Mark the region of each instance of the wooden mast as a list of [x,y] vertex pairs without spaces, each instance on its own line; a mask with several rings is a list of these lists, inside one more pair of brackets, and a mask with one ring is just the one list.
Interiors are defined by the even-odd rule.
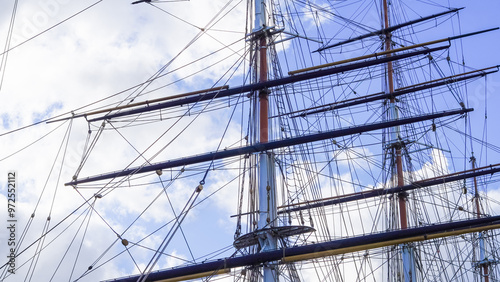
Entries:
[[[404,176],[403,172],[402,161],[401,148],[398,141],[399,137],[399,129],[394,127],[393,132],[393,136],[396,138],[390,141],[394,142],[393,150],[395,157],[395,161],[397,180],[397,186],[404,186]],[[400,219],[401,229],[405,229],[408,227],[407,223],[406,208],[406,200],[404,195],[399,195]],[[387,64],[387,81],[389,94],[394,92],[393,64],[391,60]],[[388,5],[387,0],[383,0],[384,6],[384,24],[386,29],[389,28]],[[397,118],[396,105],[396,99],[393,97],[390,98],[390,103],[392,118],[395,119]],[[387,51],[391,49],[391,33],[387,33],[385,39],[385,50]],[[391,52],[386,55],[391,57]]]
[[[390,141],[391,142],[392,158],[393,158],[391,162],[394,166],[393,177],[395,173],[396,181],[396,186],[400,187],[404,186],[404,175],[402,161],[402,153],[399,132],[400,134],[399,126],[391,128]],[[406,244],[401,244],[402,252],[403,274],[404,281],[416,281],[416,271],[413,251],[410,246]],[[391,54],[389,51],[392,47],[392,35],[389,28],[390,27],[388,5],[387,0],[383,0],[384,20],[384,29],[388,31],[385,34],[385,51],[389,53],[386,55],[390,58]],[[404,230],[408,228],[406,201],[407,195],[404,191],[398,194],[399,220],[401,229]],[[391,95],[394,91],[394,70],[392,61],[387,62],[386,70],[387,80],[386,91]],[[389,114],[392,121],[398,119],[398,115],[395,97],[391,96],[389,100]]]

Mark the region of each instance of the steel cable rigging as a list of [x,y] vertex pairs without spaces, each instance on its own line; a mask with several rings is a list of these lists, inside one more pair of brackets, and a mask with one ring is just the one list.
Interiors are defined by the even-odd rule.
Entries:
[[0,91],[1,91],[6,71],[7,62],[13,33],[15,20],[17,12],[18,0],[15,0],[14,3],[13,10],[11,15],[11,19],[9,25],[8,31],[3,53],[1,54],[2,58],[0,62]]

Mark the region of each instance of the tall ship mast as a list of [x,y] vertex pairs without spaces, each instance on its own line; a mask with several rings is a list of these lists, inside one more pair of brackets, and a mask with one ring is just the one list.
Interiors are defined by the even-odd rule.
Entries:
[[[216,2],[196,19],[197,1],[135,1],[129,9],[144,16],[154,11],[197,30],[183,35],[192,37],[148,78],[135,85],[34,124],[53,130],[59,148],[47,168],[43,186],[38,174],[29,176],[37,192],[18,199],[23,211],[20,215],[14,250],[2,266],[2,281],[253,281],[500,281],[498,233],[500,229],[499,175],[500,169],[500,138],[489,115],[498,116],[494,103],[487,102],[499,94],[499,61],[487,60],[488,65],[478,65],[466,58],[482,53],[480,44],[467,47],[482,40],[495,41],[500,33],[495,25],[475,30],[460,22],[468,7],[453,7],[455,1],[424,1],[410,4],[404,1],[289,1],[253,0]],[[31,130],[31,126],[0,136],[5,138]],[[158,36],[172,33],[182,38],[178,29],[173,28]]]

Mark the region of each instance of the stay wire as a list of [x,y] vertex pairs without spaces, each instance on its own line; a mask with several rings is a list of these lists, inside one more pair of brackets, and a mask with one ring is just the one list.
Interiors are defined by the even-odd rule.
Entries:
[[[51,175],[62,149],[64,148],[62,156],[61,163],[64,163],[64,161],[69,143],[71,132],[73,122],[71,120],[59,148],[50,171],[43,189],[39,199],[35,207],[35,211],[40,201],[42,196],[48,184]],[[49,211],[48,216],[43,229],[42,234],[46,233],[50,226],[51,218],[53,207],[55,202],[59,184],[61,178],[62,172],[64,166],[61,164],[58,175]],[[31,270],[31,275],[30,276],[28,281],[32,281],[31,280],[33,276],[40,257],[41,252],[43,248],[46,237],[44,236],[42,240],[39,241],[37,248],[37,250],[40,249],[37,253],[36,258],[33,259],[26,276],[25,281]],[[30,269],[33,265],[33,269]],[[64,146],[65,142],[67,144]]]
[[[87,199],[86,201],[81,204],[81,205],[71,212],[54,226],[47,231],[29,245],[26,247],[21,251],[16,254],[16,258],[25,252],[29,249],[36,244],[46,236],[53,231],[69,218],[80,209],[87,204],[87,202],[91,199]],[[6,263],[1,266],[0,265],[0,269],[5,267],[9,264],[7,263]]]
[[73,121],[70,121],[69,126],[67,132],[66,145],[65,145],[61,161],[61,166],[59,170],[59,174],[58,174],[52,201],[51,204],[49,213],[49,217],[51,216],[55,201],[56,201],[56,197],[59,185],[61,178],[64,165],[63,166],[66,155],[69,143],[70,135],[71,137],[71,132]]
[[[95,267],[94,267],[104,256],[111,248],[114,244],[113,242],[113,244],[91,264],[92,268],[87,271],[81,276],[77,279],[74,281],[77,281],[82,278],[86,275],[92,272],[105,265],[119,256],[123,254],[127,250],[123,250],[118,253],[112,257]],[[139,243],[140,243],[159,231],[170,224],[171,223],[175,221],[175,219],[172,219],[147,235],[137,242],[135,243],[129,241],[129,243],[133,244],[135,246],[141,247],[148,250],[157,251],[151,248],[139,245]],[[167,256],[177,258],[175,259],[183,260],[182,258],[176,257],[169,254],[163,253],[162,254]],[[185,262],[189,262],[188,260],[184,260]],[[131,226],[130,226],[126,229],[128,230]]]
[[[180,52],[176,55],[168,62],[164,65],[149,79],[146,82],[142,83],[140,87],[143,87],[142,91],[138,88],[125,99],[121,102],[128,100],[131,102],[136,98],[154,81],[175,61],[193,44],[208,30],[210,25],[212,21],[214,21],[216,16],[222,12],[222,8],[213,19],[211,19],[207,25],[203,28],[195,27],[201,31],[189,42],[188,42],[186,46],[182,48]],[[165,12],[168,14],[170,14],[162,9],[148,2],[148,4]],[[134,97],[130,100],[130,98],[135,92],[137,92]],[[121,103],[117,104],[120,105]]]
[[[216,149],[216,153],[220,148],[222,144],[223,139],[226,134],[228,130],[234,115],[236,111],[237,107],[234,107],[229,118],[223,133],[221,137],[218,145]],[[203,178],[199,183],[203,185],[210,169],[213,165],[214,163],[214,159],[212,159],[207,169]],[[241,99],[242,95],[238,95],[237,98],[236,104],[238,104]],[[243,60],[241,60],[239,64],[243,63]],[[232,76],[231,77],[227,79],[229,80]],[[239,68],[234,68],[237,69]]]
[[141,153],[126,137],[112,124],[114,123],[108,122],[113,129],[122,137],[133,150],[139,154],[140,155],[136,158],[142,157],[148,164],[151,164],[149,160],[145,157],[143,153]]
[[204,29],[193,24],[171,13],[162,8],[159,7],[150,2],[148,4],[153,7],[156,8],[161,11],[167,14],[184,23],[202,31],[204,31]]
[[135,223],[149,208],[163,193],[164,192],[163,189],[165,189],[172,185],[175,180],[176,180],[181,176],[182,172],[183,171],[179,171],[177,175],[175,175],[172,181],[165,187],[163,184],[163,182],[161,183],[163,187],[162,191],[160,191],[160,192],[149,204],[128,226],[121,234],[120,236],[123,236]]
[[163,241],[153,257],[151,259],[138,281],[145,282],[159,260],[162,254],[165,250],[171,241],[177,230],[180,226],[190,210],[192,209],[193,205],[200,194],[198,186],[193,192],[190,197],[180,214],[182,216],[179,220],[178,216],[175,220],[177,224],[173,226]]
[[[92,214],[94,210],[93,207],[92,209],[89,209],[89,214],[86,226],[85,225],[85,230],[84,230],[78,251],[75,257],[75,262],[73,263],[73,267],[71,272],[69,280],[70,280],[70,282],[72,277],[79,258],[80,253],[87,233],[89,224],[92,217]],[[95,204],[97,199],[98,198],[94,197],[94,201],[92,204],[92,208]],[[85,221],[82,221],[82,226],[84,222]],[[76,234],[75,237],[76,239]]]
[[91,152],[92,152],[96,145],[98,140],[102,134],[105,124],[104,122],[99,129],[97,133],[92,141],[89,147],[89,142],[92,132],[89,125],[89,129],[88,134],[86,140],[86,141],[82,155],[82,158],[78,167],[75,172],[74,177],[73,175],[74,178],[78,176],[89,157]]
[[[166,187],[165,187],[160,175],[158,175],[158,177],[160,180],[162,187],[162,189],[168,201],[171,208],[173,214],[176,219],[178,219],[178,215],[176,213],[173,205],[169,196],[168,195]],[[182,228],[179,223],[179,228],[180,230],[187,247],[192,259],[193,259],[193,262],[196,263],[196,260],[194,256],[190,246],[184,232],[183,228]],[[182,172],[179,172],[179,176],[181,173]],[[172,183],[174,182],[170,182],[170,184]]]
[[[114,233],[118,235],[118,234],[110,225],[94,208],[93,204],[90,204],[89,201],[94,197],[87,199],[76,189],[74,190],[86,201],[66,217],[52,228],[48,231],[48,223],[50,220],[50,212],[46,223],[46,227],[43,228],[42,234],[38,239],[26,248],[20,253],[18,255],[25,251],[38,242],[38,245],[43,244],[45,237],[49,232],[53,230],[75,212],[82,207],[87,204],[88,204],[91,209],[96,212],[103,221]],[[61,146],[57,154],[56,158],[54,162],[54,165],[58,157],[63,144]],[[40,203],[41,195],[40,197],[35,207],[34,215],[39,203]],[[68,137],[69,141],[69,135],[70,129],[72,122],[70,122],[70,126],[67,131]],[[41,194],[42,196],[47,185],[48,179]],[[50,211],[52,211],[53,205],[55,198],[55,194],[51,207]],[[54,166],[53,165],[49,174],[49,179],[52,172]],[[65,154],[69,142],[67,142],[66,145]],[[59,176],[58,181],[59,183],[60,178]],[[5,267],[6,264],[1,267]],[[62,172],[62,165],[61,170]],[[31,265],[30,268],[31,270]]]
[[2,53],[0,53],[0,55],[3,55],[19,47],[32,40],[62,24],[79,15],[95,6],[101,2],[105,1],[104,0],[100,0],[96,2],[74,14],[60,22],[46,29],[35,35],[16,45],[6,50]]
[[[51,279],[48,281],[52,281],[54,278],[59,269],[63,262],[67,254],[69,253],[71,246],[76,238],[76,233],[67,247],[65,252],[62,256],[56,268],[53,273]],[[79,232],[85,221],[85,219],[89,214],[91,211],[92,210],[87,208],[85,211],[84,209],[85,217],[84,219],[78,228],[76,232],[77,233]],[[79,218],[83,213],[77,217],[73,223]],[[72,223],[70,224],[71,226],[72,224]],[[95,199],[94,202],[95,204]]]
[[[27,231],[30,227],[33,221],[33,216],[29,218],[27,223],[22,232],[18,242],[18,246],[21,246],[27,234]],[[7,264],[8,266],[8,262],[3,265],[0,268],[1,269],[3,268],[0,281],[4,281],[1,279],[3,279],[7,278],[10,274],[7,272],[8,268],[4,268]],[[20,247],[16,248],[15,257],[17,258],[19,255],[19,248]],[[22,266],[18,266],[18,270],[20,267]]]
[[32,142],[18,150],[0,159],[0,162],[5,160],[15,155],[28,148],[36,143],[40,141],[58,129],[63,126],[66,122],[64,122],[44,135]]
[[10,22],[8,31],[7,38],[4,48],[4,52],[2,54],[2,58],[0,64],[0,70],[1,74],[0,83],[0,91],[1,91],[3,84],[4,77],[6,72],[7,61],[9,53],[7,51],[10,47],[11,42],[12,38],[14,25],[17,12],[18,0],[15,0]]
[[[85,198],[78,189],[74,189],[85,201],[84,205],[85,204],[88,204],[90,208],[94,210],[94,211],[109,228],[112,232],[119,236],[119,234],[104,218],[89,202],[93,197],[88,199]],[[99,194],[99,191],[98,193],[95,194]]]
[[67,129],[64,137],[62,142],[61,143],[55,158],[53,162],[52,166],[50,170],[42,190],[37,202],[34,208],[33,215],[34,215],[42,198],[46,188],[50,179],[50,175],[51,175],[56,163],[62,148],[63,148],[64,143],[66,138],[66,136],[70,130],[72,124],[71,121]]
[[[55,242],[65,231],[69,229],[69,227],[75,223],[87,210],[84,210],[81,214],[76,217],[71,223],[57,235],[47,244],[42,248],[42,250],[46,248],[51,244]],[[18,266],[17,269],[20,269],[32,259],[30,258],[25,262]],[[38,254],[35,253],[32,257],[33,259],[33,257]],[[77,211],[75,209],[72,214],[73,214]],[[18,254],[16,252],[16,259]],[[82,207],[81,205],[79,208]],[[56,227],[52,228],[55,229],[55,228]],[[24,249],[23,253],[25,251]],[[50,229],[49,232],[51,231]],[[6,265],[2,266],[3,267]]]
[[[487,76],[485,76],[484,79],[484,86],[485,90],[484,97],[484,111],[483,132],[483,139],[485,143],[488,143],[488,124],[487,120],[488,116],[488,98],[487,100],[488,94],[488,83]],[[484,153],[485,161],[484,163],[488,163],[488,154],[486,149]],[[481,162],[481,158],[483,157],[483,151],[484,147],[482,146],[479,154],[480,158],[479,162]]]
[[140,268],[138,264],[134,258],[132,254],[127,246],[125,246],[125,250],[128,254],[132,260],[135,266],[139,272],[141,272]]
[[[30,264],[24,280],[24,281],[31,281],[32,278],[35,271],[36,266],[40,257],[41,252],[43,249],[44,244],[46,237],[47,236],[44,236],[40,238],[42,240],[39,240],[36,247],[34,256],[30,259]],[[49,229],[50,221],[50,220],[46,220],[44,226],[42,230],[42,234],[47,233],[45,232]],[[27,280],[27,279],[29,275],[29,280]],[[31,271],[31,276],[30,274]]]
[[[192,77],[197,74],[201,73],[222,62],[230,58],[233,55],[227,56],[214,63],[209,65],[181,78],[172,81],[168,83],[147,91],[143,91],[140,95],[136,96],[139,97],[159,90],[175,84],[183,81],[190,77]],[[201,60],[206,58],[219,52],[223,50],[228,49],[232,50],[230,46],[234,45],[242,41],[244,39],[239,39],[209,54],[180,67],[163,74],[162,74],[155,78],[156,79],[160,78],[179,70]],[[238,54],[238,51],[233,51],[234,54]]]
[[[165,85],[152,89],[145,91],[150,84],[156,80],[165,76],[173,73],[209,57],[219,52],[229,48],[231,46],[241,42],[242,39],[239,39],[227,45],[223,46],[223,47],[208,54],[174,69],[167,72],[163,72],[173,61],[169,62],[163,66],[153,75],[148,79],[141,83],[119,92],[95,102],[94,104],[124,93],[131,90],[136,89],[134,92],[139,92],[135,97],[130,100],[130,102],[134,101],[138,97],[145,95],[182,81],[186,78],[207,69],[228,58],[227,56],[221,60],[198,71],[190,75],[180,79],[175,80]],[[109,104],[99,108],[98,109],[107,107],[113,105],[119,105],[130,98],[131,94],[128,97],[124,99],[118,104]],[[139,91],[138,89],[142,87],[144,88]],[[85,107],[92,105],[90,104]],[[76,110],[83,109],[82,108]]]

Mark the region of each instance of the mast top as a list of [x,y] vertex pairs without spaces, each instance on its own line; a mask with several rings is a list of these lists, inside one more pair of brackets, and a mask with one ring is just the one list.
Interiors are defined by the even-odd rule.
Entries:
[[266,0],[256,0],[255,3],[255,15],[254,28],[254,32],[257,31],[261,30],[266,28],[267,24],[266,17]]

